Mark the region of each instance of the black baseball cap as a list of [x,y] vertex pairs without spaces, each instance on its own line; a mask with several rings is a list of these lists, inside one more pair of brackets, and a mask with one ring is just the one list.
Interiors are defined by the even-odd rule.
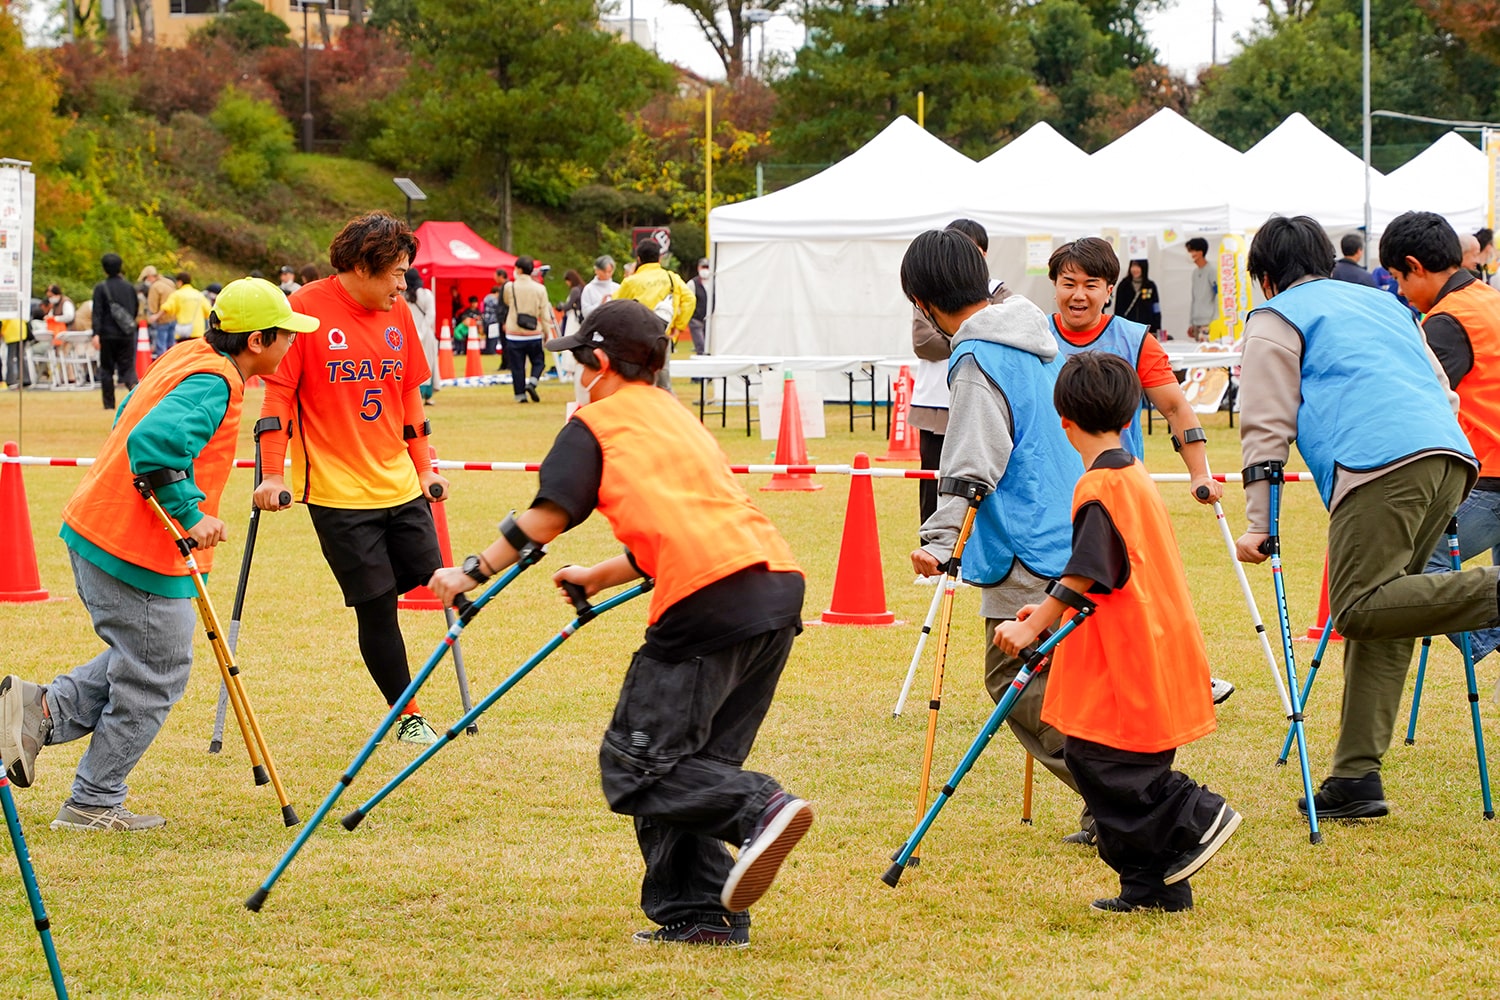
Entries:
[[663,348],[668,346],[665,322],[653,312],[640,303],[629,299],[615,299],[593,310],[576,332],[547,342],[546,349],[555,352],[566,351],[581,347],[598,347],[613,361],[623,361],[658,371],[664,357]]

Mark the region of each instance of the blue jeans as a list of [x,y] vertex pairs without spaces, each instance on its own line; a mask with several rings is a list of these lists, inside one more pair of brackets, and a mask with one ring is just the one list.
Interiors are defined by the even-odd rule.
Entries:
[[[1458,534],[1461,557],[1465,560],[1486,549],[1491,550],[1491,564],[1500,565],[1500,492],[1475,489],[1470,493],[1457,508]],[[1469,632],[1471,652],[1475,663],[1500,646],[1500,626]],[[1452,566],[1446,535],[1423,569],[1425,573],[1451,572]],[[1459,647],[1459,633],[1447,636],[1455,646]]]
[[47,687],[46,698],[54,725],[49,744],[67,743],[93,733],[89,745],[78,764],[71,797],[75,804],[107,808],[123,804],[127,793],[126,778],[154,740],[170,709],[185,691],[191,665],[195,609],[191,600],[149,594],[117,579],[70,550],[70,557],[78,593],[89,612],[95,631],[108,647],[92,660],[54,679]]
[[157,358],[168,351],[174,345],[176,325],[173,321],[149,327],[153,358]]

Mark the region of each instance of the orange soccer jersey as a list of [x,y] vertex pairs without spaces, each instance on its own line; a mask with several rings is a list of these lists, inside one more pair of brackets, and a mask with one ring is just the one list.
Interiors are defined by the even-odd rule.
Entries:
[[[321,319],[319,331],[298,336],[275,373],[265,377],[267,388],[262,417],[278,417],[291,434],[291,481],[294,494],[301,502],[346,509],[371,509],[399,505],[422,494],[418,475],[430,467],[419,387],[431,376],[406,302],[400,299],[391,311],[370,310],[353,300],[334,276],[305,285],[290,297],[292,309]],[[262,437],[262,466],[264,474],[281,474],[287,437],[272,433]]]

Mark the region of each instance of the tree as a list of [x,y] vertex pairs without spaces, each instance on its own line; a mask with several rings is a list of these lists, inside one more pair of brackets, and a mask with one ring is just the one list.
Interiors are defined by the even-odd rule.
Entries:
[[1131,68],[1126,64],[1109,32],[1098,28],[1090,11],[1077,0],[1043,0],[1030,10],[1030,41],[1035,54],[1035,78],[1042,87],[1045,117],[1060,133],[1082,147],[1091,150],[1103,145],[1117,134],[1104,127],[1104,119],[1132,101],[1137,95]]
[[284,20],[268,12],[258,0],[233,0],[222,13],[194,34],[199,38],[224,40],[238,50],[248,52],[267,47],[289,45],[290,29]]
[[773,138],[784,158],[809,162],[835,160],[857,149],[901,112],[915,116],[918,91],[925,94],[927,130],[974,156],[993,150],[999,139],[1036,119],[1037,101],[1029,70],[1033,59],[1026,26],[1011,3],[988,0],[905,0],[875,7],[857,0],[826,0],[806,8],[807,39],[790,73],[774,85],[779,100]]
[[786,6],[787,0],[666,0],[669,4],[685,9],[693,16],[703,34],[723,63],[728,81],[735,81],[748,75],[746,48],[753,22],[747,21],[744,15],[746,10],[755,9],[775,12]]
[[411,110],[371,146],[393,165],[412,167],[416,161],[451,176],[462,170],[483,171],[492,177],[500,218],[500,245],[511,247],[511,192],[516,169],[535,171],[569,162],[598,166],[615,148],[629,142],[631,131],[623,112],[639,106],[651,94],[671,85],[671,70],[653,55],[599,29],[594,0],[415,0],[415,18],[409,23],[414,59],[405,94]]

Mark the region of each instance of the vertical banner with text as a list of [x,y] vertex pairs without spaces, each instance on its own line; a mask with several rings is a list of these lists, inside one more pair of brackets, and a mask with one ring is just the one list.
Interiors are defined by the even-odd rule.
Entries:
[[29,322],[35,194],[35,179],[25,162],[13,160],[0,160],[0,318],[15,318],[23,322]]

